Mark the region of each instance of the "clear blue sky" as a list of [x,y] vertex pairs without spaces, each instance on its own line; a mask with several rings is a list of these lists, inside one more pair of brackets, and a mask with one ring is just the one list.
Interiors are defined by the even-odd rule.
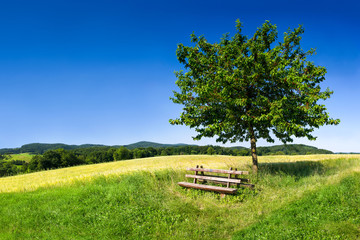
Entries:
[[[360,151],[360,112],[360,20],[359,16],[360,8],[358,1],[210,1],[111,1],[107,0],[95,1],[64,0],[40,1],[1,1],[0,9],[0,148],[15,147],[31,142],[76,144],[93,143],[112,145],[127,144],[143,140],[165,143],[217,144],[213,138],[194,142],[191,137],[195,133],[186,126],[173,126],[168,123],[168,119],[177,117],[182,107],[174,104],[168,99],[176,89],[174,72],[182,67],[177,61],[175,53],[178,42],[190,45],[189,36],[193,31],[198,35],[204,35],[211,42],[217,42],[224,33],[234,34],[235,22],[238,17],[244,24],[244,34],[251,35],[266,19],[276,24],[281,38],[284,31],[302,24],[305,28],[302,45],[304,49],[317,48],[317,55],[310,60],[327,68],[328,72],[323,86],[334,90],[332,97],[325,102],[331,117],[342,119],[339,126],[325,126],[316,131],[317,141],[296,138],[295,143],[302,143],[336,151]],[[232,144],[249,147],[249,142]],[[261,139],[257,145],[270,145]]]

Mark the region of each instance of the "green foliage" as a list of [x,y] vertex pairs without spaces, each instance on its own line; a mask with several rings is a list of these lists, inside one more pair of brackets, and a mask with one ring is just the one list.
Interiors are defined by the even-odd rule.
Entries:
[[74,153],[63,149],[59,149],[55,150],[50,150],[46,151],[43,155],[37,155],[33,156],[31,160],[27,166],[27,171],[31,172],[33,171],[37,171],[50,169],[54,169],[58,168],[67,167],[83,164],[85,163],[82,159],[77,157]]
[[137,148],[132,151],[133,153],[133,157],[136,158],[143,158],[150,157],[150,152],[149,152],[145,149],[141,148]]
[[130,159],[132,158],[131,153],[128,149],[124,147],[121,147],[115,151],[114,154],[114,160],[123,160]]
[[241,149],[243,150],[239,150],[237,154],[239,156],[249,156],[250,154],[250,150],[246,149]]
[[[236,33],[231,39],[226,33],[219,43],[210,43],[202,36],[190,35],[194,46],[189,47],[179,43],[176,54],[179,61],[186,69],[176,72],[177,79],[176,83],[180,90],[179,92],[174,91],[174,97],[171,98],[174,103],[183,105],[183,111],[178,119],[170,120],[170,124],[185,125],[195,129],[198,134],[193,138],[197,140],[203,137],[216,137],[219,142],[234,142],[251,140],[255,143],[257,139],[262,138],[274,143],[274,136],[284,142],[291,142],[293,137],[306,137],[311,140],[316,139],[312,134],[313,130],[323,125],[337,125],[340,120],[330,118],[324,105],[318,103],[329,98],[332,93],[329,89],[322,91],[320,85],[325,79],[326,68],[307,61],[307,57],[316,53],[313,49],[306,51],[300,48],[301,35],[304,31],[302,26],[286,32],[281,42],[277,42],[278,35],[276,26],[267,21],[259,28],[251,38],[242,35],[242,24],[237,20]],[[252,146],[254,152],[257,147]]]
[[268,147],[258,147],[257,150],[258,155],[283,155],[283,154],[288,155],[298,155],[317,154],[330,154],[334,153],[328,150],[320,149],[314,147],[301,144],[288,144],[286,145],[280,145]]
[[86,154],[86,163],[91,164],[97,163],[108,162],[114,161],[114,155],[115,149],[109,148],[111,149],[98,149],[94,151],[93,150],[88,154]]
[[24,163],[17,161],[0,161],[0,176],[6,176],[15,175],[23,171],[22,170],[22,169],[18,167],[18,165],[22,165]]
[[[26,171],[27,167],[27,162],[23,160],[16,159],[16,157],[9,155],[1,155],[0,153],[0,176],[9,176],[18,174]],[[26,154],[25,159],[30,155],[28,155]],[[20,159],[23,159],[24,156],[21,156]]]
[[186,144],[164,144],[152,142],[144,141],[142,141],[131,144],[123,146],[131,150],[138,148],[150,148],[148,147],[157,148],[162,148],[175,147],[186,146]]
[[208,146],[207,153],[209,155],[214,155],[215,153],[215,149],[214,148],[210,146],[209,148]]
[[59,143],[52,144],[36,143],[32,143],[30,144],[26,144],[22,146],[19,148],[10,148],[0,149],[0,154],[14,154],[25,153],[38,154],[42,154],[49,150],[54,150],[62,148],[62,149],[69,150],[86,148],[95,147],[100,147],[104,145],[87,144],[79,145],[70,145]]

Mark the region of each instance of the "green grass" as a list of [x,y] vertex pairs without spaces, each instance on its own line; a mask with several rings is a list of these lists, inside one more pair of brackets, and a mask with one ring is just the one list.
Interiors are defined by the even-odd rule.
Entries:
[[35,155],[27,153],[26,153],[23,153],[19,154],[9,154],[10,158],[7,159],[7,161],[19,160],[21,161],[30,162],[31,158]]
[[235,234],[234,239],[360,239],[360,173],[354,173],[341,180],[340,183],[324,187],[318,190],[307,194],[302,198],[289,204],[261,219],[257,223],[250,226]]
[[261,164],[258,176],[249,176],[257,186],[254,191],[243,189],[237,195],[222,197],[215,193],[183,189],[177,185],[177,181],[184,181],[185,171],[180,169],[162,169],[134,171],[115,175],[99,176],[86,181],[80,180],[61,186],[56,185],[38,188],[33,191],[0,193],[0,239],[231,239],[360,239],[360,158],[352,159],[338,159],[307,161],[270,162]]

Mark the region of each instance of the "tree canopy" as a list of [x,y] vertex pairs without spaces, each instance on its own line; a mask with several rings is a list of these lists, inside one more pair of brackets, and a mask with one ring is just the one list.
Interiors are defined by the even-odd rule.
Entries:
[[185,125],[196,130],[198,134],[193,138],[198,140],[204,137],[215,137],[218,142],[250,141],[253,159],[253,170],[257,171],[256,141],[261,138],[272,143],[276,137],[284,143],[293,141],[293,137],[306,137],[311,140],[317,139],[311,132],[323,125],[337,125],[341,120],[330,118],[325,106],[318,101],[328,99],[333,92],[328,89],[321,91],[320,83],[325,80],[326,67],[317,66],[306,58],[316,53],[314,49],[304,51],[300,46],[301,36],[304,32],[304,28],[300,25],[297,29],[285,31],[282,42],[276,43],[278,37],[277,26],[267,21],[257,29],[254,35],[250,38],[242,34],[242,23],[237,19],[235,35],[231,38],[226,33],[221,39],[219,43],[209,43],[204,36],[197,36],[191,33],[191,41],[195,46],[185,46],[179,43],[176,54],[179,61],[186,69],[175,72],[177,79],[176,83],[180,90],[171,98],[174,103],[183,104],[183,111],[178,119],[170,119],[170,124]]

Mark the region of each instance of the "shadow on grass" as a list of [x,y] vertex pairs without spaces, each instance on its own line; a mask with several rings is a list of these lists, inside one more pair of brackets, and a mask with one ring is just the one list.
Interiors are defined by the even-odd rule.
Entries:
[[297,179],[300,178],[310,176],[317,174],[321,175],[325,174],[326,170],[325,166],[320,162],[318,161],[298,161],[296,162],[290,162],[268,163],[260,163],[259,165],[259,169],[260,173],[269,174],[283,174],[293,176],[297,178]]

